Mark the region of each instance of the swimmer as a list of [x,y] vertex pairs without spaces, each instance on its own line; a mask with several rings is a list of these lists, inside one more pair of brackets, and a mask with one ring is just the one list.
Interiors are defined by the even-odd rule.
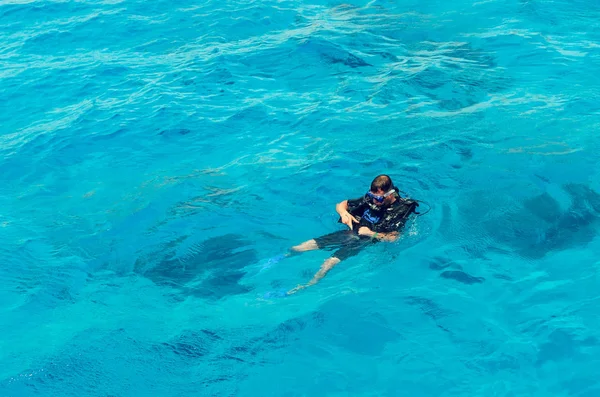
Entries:
[[286,293],[293,294],[307,287],[315,284],[327,274],[331,269],[342,261],[360,252],[364,247],[381,241],[388,242],[393,242],[397,240],[407,219],[415,210],[418,205],[417,201],[400,197],[399,192],[388,175],[379,175],[372,182],[369,190],[363,197],[345,200],[336,205],[336,211],[340,217],[338,221],[347,226],[347,229],[341,230],[309,240],[291,248],[287,254],[281,256],[281,258],[308,251],[326,248],[338,249],[322,265],[320,269],[306,285],[299,285]]

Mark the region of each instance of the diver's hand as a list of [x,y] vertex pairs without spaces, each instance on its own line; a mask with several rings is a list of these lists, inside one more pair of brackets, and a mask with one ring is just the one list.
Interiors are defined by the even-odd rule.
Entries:
[[375,233],[365,226],[363,226],[358,229],[358,235],[372,237]]
[[341,215],[341,219],[342,223],[346,225],[352,230],[353,230],[353,222],[359,223],[358,222],[358,220],[348,212],[346,212]]

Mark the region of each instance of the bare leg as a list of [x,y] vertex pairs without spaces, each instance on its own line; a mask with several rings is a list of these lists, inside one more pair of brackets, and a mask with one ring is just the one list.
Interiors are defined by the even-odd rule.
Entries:
[[312,239],[295,246],[290,249],[293,252],[304,252],[313,250],[317,250],[319,247],[317,244],[316,240]]
[[322,265],[320,269],[309,282],[305,285],[299,285],[293,289],[286,294],[290,295],[299,291],[300,290],[315,284],[321,279],[336,265],[342,261],[336,257],[331,257],[325,261]]
[[331,257],[325,261],[322,265],[320,269],[315,275],[311,281],[306,285],[308,286],[313,285],[315,284],[327,274],[333,267],[341,262],[340,258],[335,257]]
[[[342,261],[359,253],[366,245],[371,244],[371,242],[366,240],[363,241],[359,240],[353,240],[336,251],[335,251],[331,257],[325,260],[320,269],[306,285],[300,285],[293,289],[288,291],[288,295],[315,284],[327,274],[331,269]],[[298,247],[311,248],[314,240],[302,244]]]
[[311,239],[300,244],[296,246],[290,248],[284,253],[271,258],[263,266],[259,272],[261,272],[272,267],[274,264],[278,263],[282,260],[299,254],[303,252],[319,249],[319,247],[315,239]]
[[358,237],[348,230],[341,230],[315,238],[306,241],[289,249],[289,253],[297,253],[316,250],[318,249],[327,247],[345,245],[351,242],[355,243]]

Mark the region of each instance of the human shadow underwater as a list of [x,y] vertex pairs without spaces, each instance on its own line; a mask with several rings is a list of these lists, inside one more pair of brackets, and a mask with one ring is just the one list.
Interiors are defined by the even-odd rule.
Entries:
[[370,188],[364,196],[339,202],[336,206],[336,211],[340,217],[337,222],[344,224],[347,228],[314,238],[292,247],[284,254],[271,258],[265,267],[269,267],[285,258],[297,255],[304,252],[322,249],[334,250],[331,256],[323,262],[320,268],[309,282],[287,291],[285,295],[290,295],[317,283],[334,267],[344,260],[356,255],[367,247],[380,242],[394,242],[398,240],[403,231],[405,225],[411,214],[418,214],[415,209],[420,205],[417,200],[401,197],[399,189],[394,185],[390,176],[381,174],[375,177],[371,183]]

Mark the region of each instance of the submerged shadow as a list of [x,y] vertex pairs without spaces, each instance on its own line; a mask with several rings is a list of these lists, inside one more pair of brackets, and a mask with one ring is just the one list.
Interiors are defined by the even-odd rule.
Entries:
[[239,280],[245,275],[244,268],[258,260],[257,253],[243,236],[235,234],[228,234],[207,239],[194,244],[190,244],[179,253],[175,252],[184,242],[169,251],[145,270],[138,266],[138,272],[158,285],[171,287],[185,294],[204,298],[219,299],[232,295],[249,292],[249,288],[239,284]]
[[[553,252],[584,246],[596,238],[600,224],[600,194],[586,185],[573,183],[561,186],[570,199],[566,208],[547,192],[528,198],[520,204],[503,197],[481,194],[475,199],[467,200],[464,208],[459,208],[459,213],[470,215],[466,223],[460,223],[459,218],[454,217],[449,205],[443,206],[443,215],[441,225],[445,238],[451,241],[460,241],[461,252],[467,252],[470,259],[476,258],[487,260],[489,252],[499,252],[509,255],[513,254],[529,260],[540,259]],[[454,280],[466,284],[476,284],[486,281],[481,277],[470,275],[452,258],[444,256],[435,256],[426,262],[429,268],[439,272],[441,277]],[[473,212],[468,209],[478,207],[483,209],[479,212]],[[503,275],[493,275],[505,279],[511,277]],[[482,241],[488,242],[482,245]]]
[[571,200],[570,206],[562,212],[559,203],[546,193],[539,195],[528,200],[524,204],[523,211],[533,215],[538,221],[532,224],[522,224],[521,229],[526,232],[521,234],[527,239],[516,239],[513,243],[521,256],[532,258],[541,258],[551,252],[586,245],[595,238],[600,218],[600,195],[588,186],[581,184],[568,184],[563,186],[564,191],[570,196]]

